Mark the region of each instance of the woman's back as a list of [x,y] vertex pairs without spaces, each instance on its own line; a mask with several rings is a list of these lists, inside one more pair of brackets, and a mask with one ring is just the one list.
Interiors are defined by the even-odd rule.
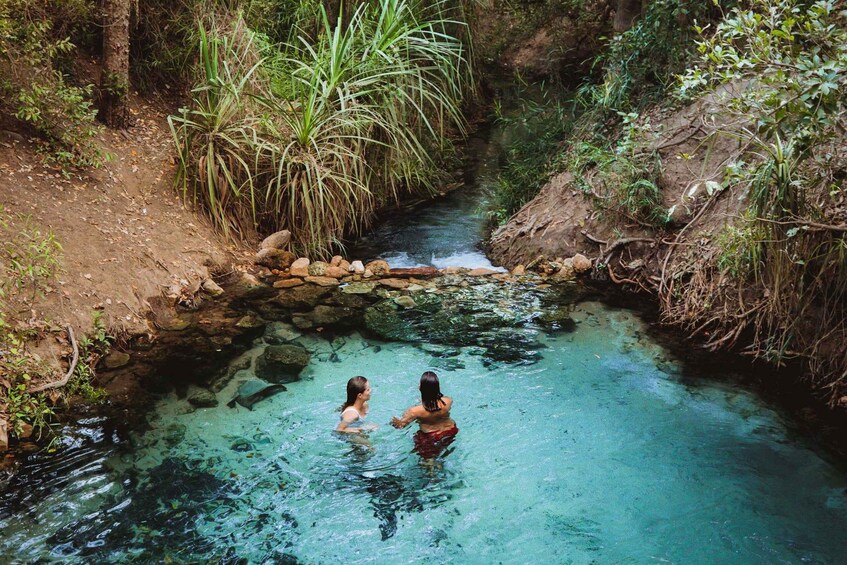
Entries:
[[421,431],[426,432],[431,432],[448,430],[455,427],[455,423],[450,416],[450,411],[453,402],[450,397],[442,396],[438,402],[438,410],[430,412],[425,409],[423,405],[419,405],[417,417]]

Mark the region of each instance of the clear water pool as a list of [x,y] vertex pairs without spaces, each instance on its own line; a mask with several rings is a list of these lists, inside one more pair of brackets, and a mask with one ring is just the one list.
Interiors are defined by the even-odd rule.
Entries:
[[[139,561],[286,563],[499,563],[843,563],[847,534],[847,477],[810,446],[790,434],[778,415],[746,391],[708,380],[684,378],[662,348],[648,340],[637,317],[590,301],[574,306],[575,331],[533,336],[543,345],[540,361],[528,364],[484,363],[478,348],[383,343],[352,334],[333,342],[305,335],[297,340],[313,351],[313,361],[300,382],[249,410],[223,406],[191,411],[186,401],[172,395],[163,399],[151,417],[151,428],[120,449],[101,430],[76,437],[79,444],[53,463],[68,468],[32,488],[39,495],[13,514],[7,499],[0,505],[1,553],[10,561],[126,562]],[[432,465],[411,453],[413,429],[395,430],[386,423],[416,400],[417,377],[428,368],[440,373],[444,391],[455,398],[454,416],[460,431],[454,444]],[[347,378],[355,374],[367,375],[374,389],[368,421],[380,426],[363,446],[333,434]],[[219,396],[224,403],[248,373],[242,371]]]

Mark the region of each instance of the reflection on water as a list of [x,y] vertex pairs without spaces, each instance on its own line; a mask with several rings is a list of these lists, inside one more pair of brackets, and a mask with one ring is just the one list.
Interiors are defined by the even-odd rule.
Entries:
[[[31,496],[23,505],[7,497],[0,504],[1,553],[18,562],[51,561],[104,562],[127,561],[325,563],[447,562],[451,563],[642,562],[840,562],[847,539],[847,479],[809,447],[789,434],[777,414],[746,392],[707,380],[680,379],[681,368],[645,336],[639,321],[630,314],[585,301],[572,307],[573,331],[564,332],[530,319],[524,329],[543,345],[538,356],[513,362],[488,358],[480,347],[381,342],[353,333],[331,341],[315,335],[295,338],[312,352],[313,361],[300,381],[248,409],[224,406],[251,372],[241,371],[221,394],[218,408],[195,410],[176,396],[165,397],[151,417],[150,429],[117,447],[104,435],[93,434],[51,462],[57,470],[15,492]],[[412,452],[414,429],[394,430],[387,422],[417,399],[418,376],[429,368],[439,372],[445,393],[456,399],[452,414],[462,432],[432,466]],[[374,389],[368,421],[379,426],[360,444],[333,433],[348,377],[365,374]]]

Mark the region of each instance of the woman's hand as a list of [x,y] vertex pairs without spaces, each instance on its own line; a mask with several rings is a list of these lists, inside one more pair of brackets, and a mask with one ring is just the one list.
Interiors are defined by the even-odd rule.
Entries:
[[399,429],[404,428],[406,424],[400,419],[396,417],[392,417],[390,424],[395,428]]

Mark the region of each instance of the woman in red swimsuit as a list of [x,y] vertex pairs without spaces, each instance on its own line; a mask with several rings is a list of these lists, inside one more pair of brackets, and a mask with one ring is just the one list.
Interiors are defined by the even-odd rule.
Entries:
[[444,448],[451,444],[458,432],[455,422],[450,418],[450,410],[453,403],[452,399],[443,395],[440,391],[440,386],[437,374],[429,371],[422,374],[420,382],[421,404],[408,408],[401,418],[393,417],[390,424],[397,428],[403,428],[417,420],[421,429],[414,436],[415,447],[414,451],[426,460],[437,457]]

